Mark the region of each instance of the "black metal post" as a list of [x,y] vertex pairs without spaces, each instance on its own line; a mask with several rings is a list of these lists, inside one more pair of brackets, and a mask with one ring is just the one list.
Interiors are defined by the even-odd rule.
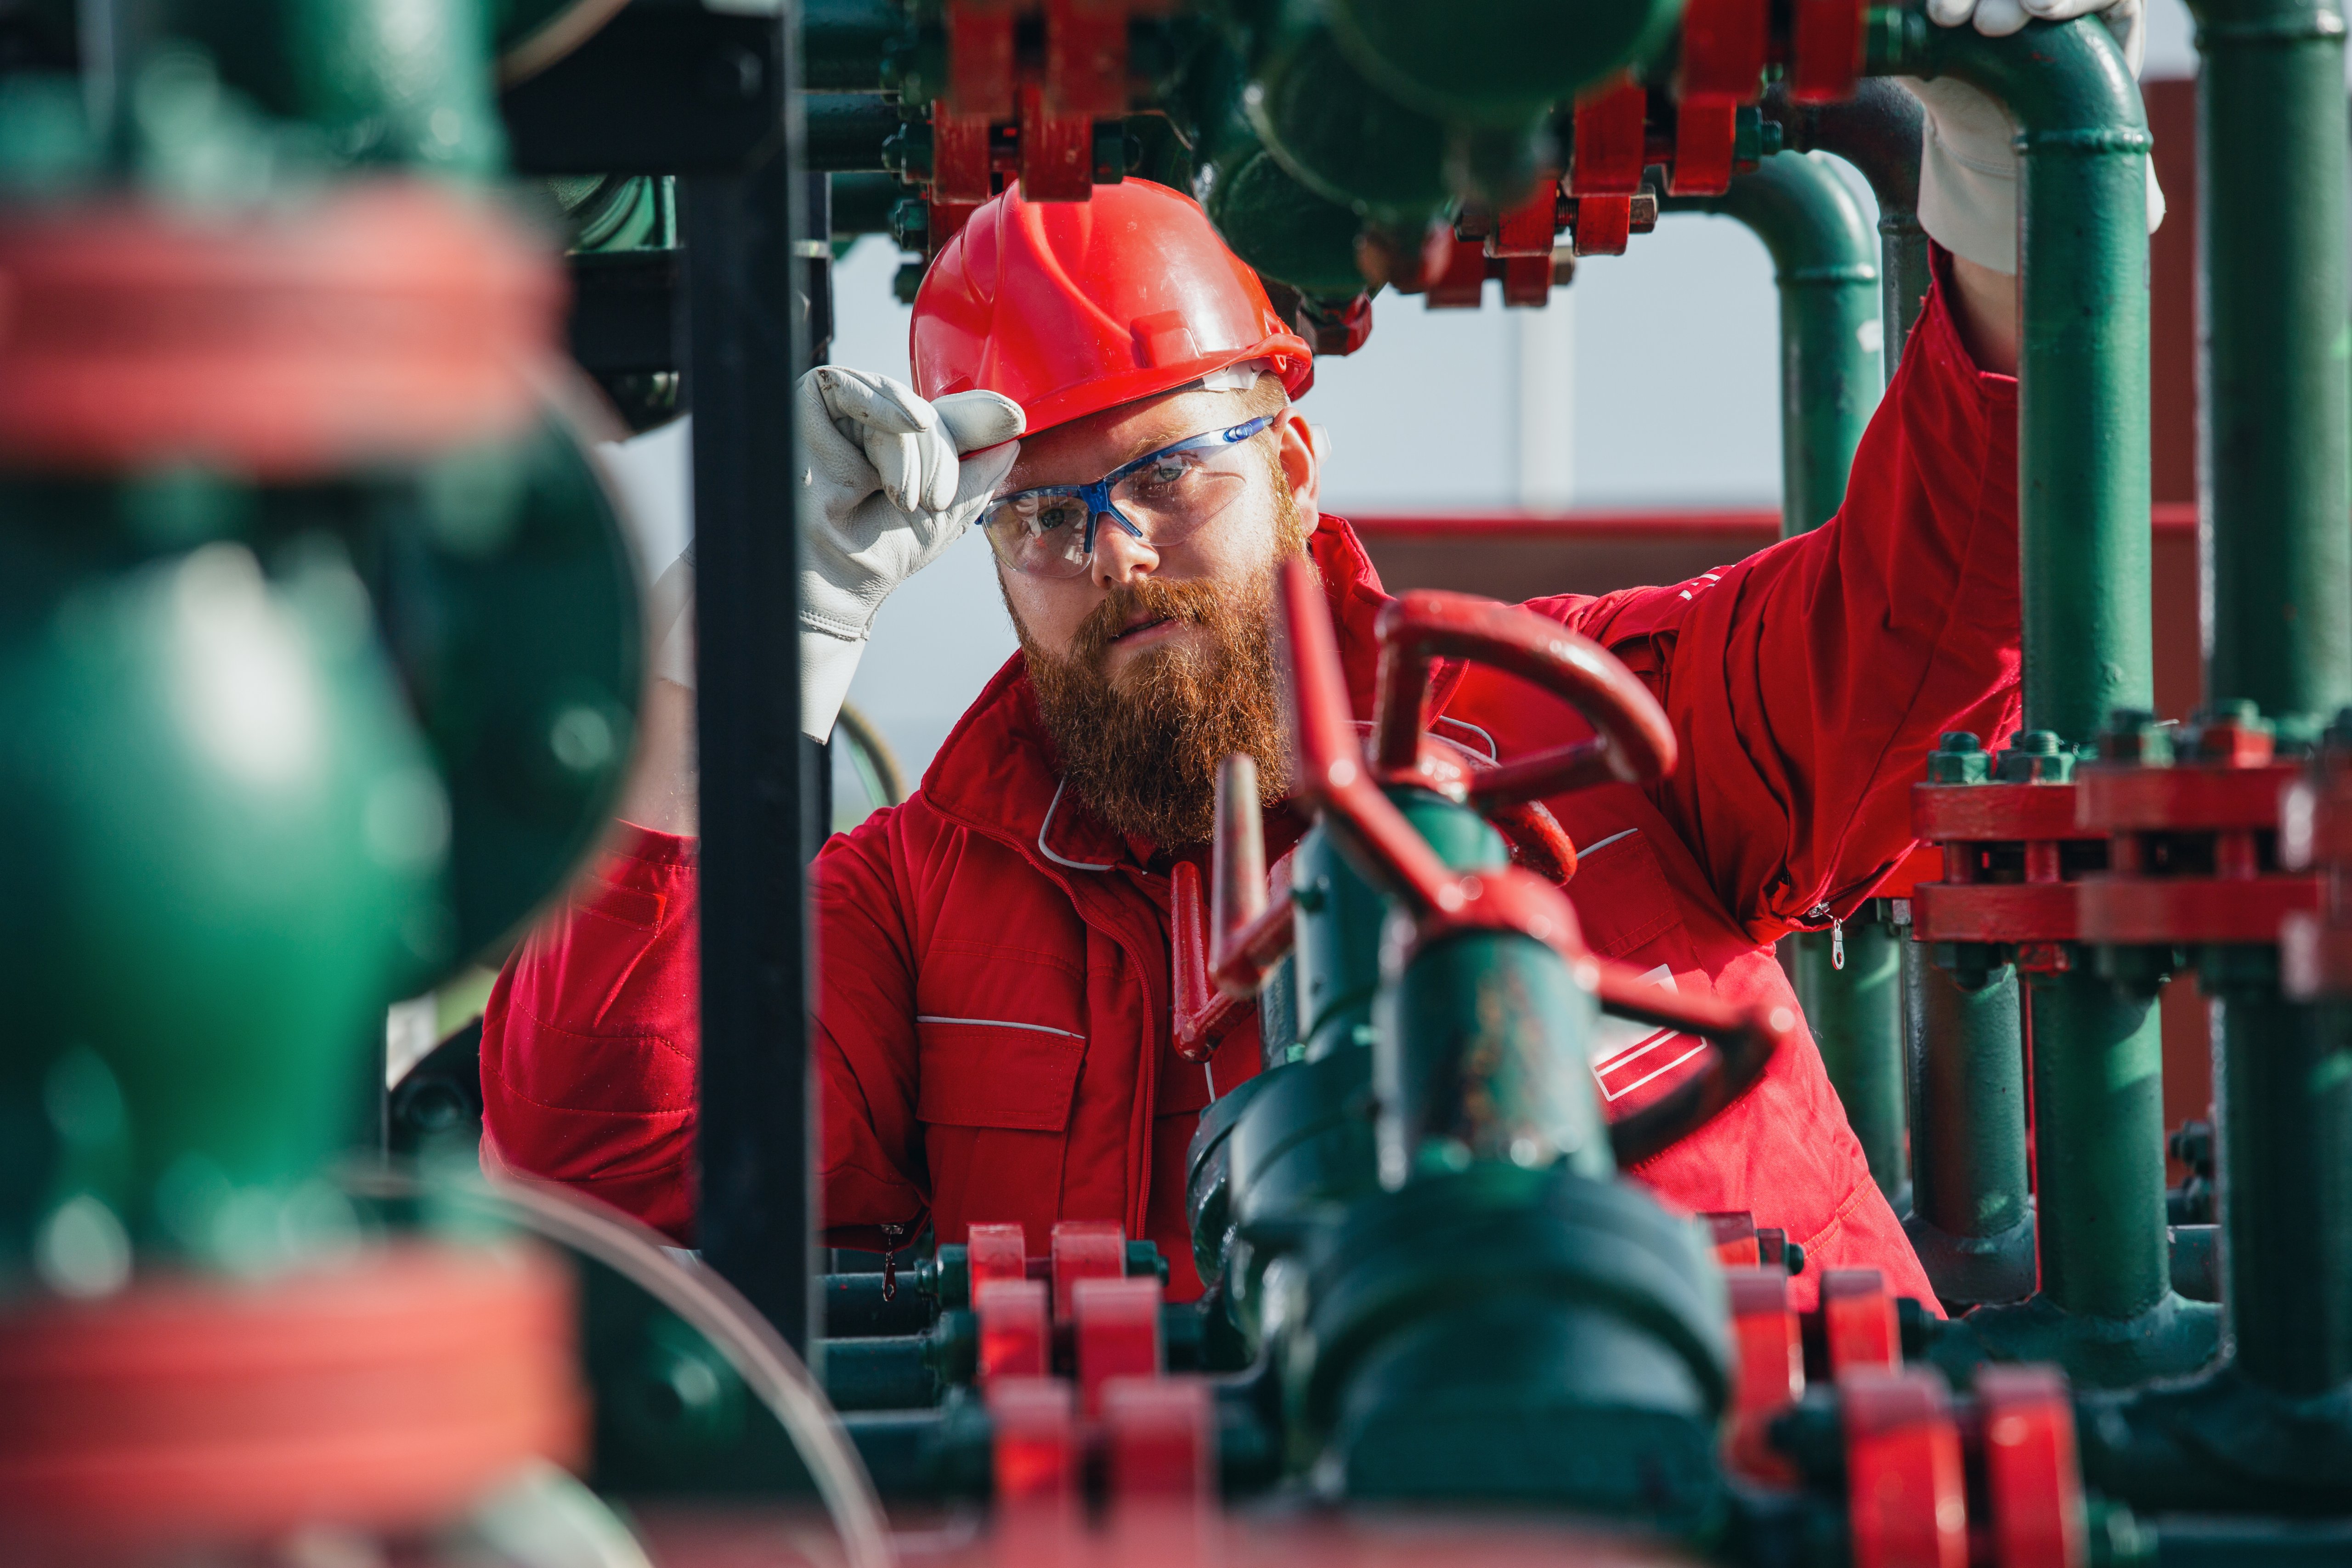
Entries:
[[[790,96],[778,97],[783,111],[742,172],[692,174],[683,183],[698,587],[700,783],[701,1014],[698,1234],[705,1258],[805,1353],[814,1320],[816,1115],[806,1021],[811,946],[804,892],[808,752],[801,739],[792,390],[805,352],[794,241],[800,231],[799,125]],[[789,19],[775,18],[769,56],[783,85],[793,82]]]

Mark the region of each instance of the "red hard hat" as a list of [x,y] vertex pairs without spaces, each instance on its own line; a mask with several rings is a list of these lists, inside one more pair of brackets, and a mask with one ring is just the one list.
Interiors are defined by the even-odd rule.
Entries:
[[1026,203],[1014,184],[979,207],[930,266],[912,307],[911,355],[916,389],[926,399],[977,388],[998,392],[1022,405],[1032,434],[1126,402],[1180,388],[1219,370],[1257,360],[1268,361],[1293,397],[1304,394],[1312,381],[1312,350],[1276,315],[1257,275],[1228,250],[1197,203],[1157,183],[1131,179],[1096,187],[1089,202]]

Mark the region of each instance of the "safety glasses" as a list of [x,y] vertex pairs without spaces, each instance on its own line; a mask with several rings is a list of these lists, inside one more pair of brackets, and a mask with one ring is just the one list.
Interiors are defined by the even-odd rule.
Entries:
[[993,550],[1007,568],[1031,577],[1073,579],[1087,570],[1100,521],[1106,517],[1156,550],[1179,544],[1224,510],[1246,488],[1251,473],[1265,474],[1264,463],[1245,456],[1244,444],[1273,425],[1276,416],[1267,414],[1220,431],[1200,434],[1134,460],[1090,485],[1042,486],[998,497],[979,519]]

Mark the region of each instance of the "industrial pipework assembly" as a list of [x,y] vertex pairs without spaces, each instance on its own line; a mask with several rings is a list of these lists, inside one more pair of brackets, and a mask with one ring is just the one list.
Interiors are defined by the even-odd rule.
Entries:
[[[882,1504],[950,1521],[921,1546],[950,1563],[1721,1562],[1927,1568],[2303,1561],[2352,1542],[2352,406],[2343,16],[2334,0],[2201,0],[2201,260],[2210,622],[2203,709],[2179,727],[2152,715],[2145,120],[2130,71],[2095,19],[1988,37],[1859,0],[571,0],[29,1],[0,12],[0,775],[27,889],[0,918],[0,1556],[37,1564],[732,1563],[821,1503],[851,1564],[913,1556]],[[887,230],[910,256],[900,287],[1009,180],[1054,203],[1134,176],[1191,192],[1318,355],[1361,350],[1384,289],[1439,308],[1542,307],[1585,255],[1626,253],[1663,212],[1727,215],[1764,241],[1780,290],[1785,534],[1824,526],[1928,287],[1916,100],[1885,78],[1954,76],[2007,105],[2022,151],[2020,509],[2025,727],[2000,749],[1947,735],[1913,799],[1942,878],[1855,890],[1793,939],[1801,997],[1879,1186],[1898,1204],[1939,1300],[1912,1303],[1742,1213],[1678,1216],[1622,1173],[1700,1128],[1807,1040],[1795,1015],[1644,988],[1583,944],[1573,843],[1540,801],[1594,784],[1652,784],[1678,766],[1676,734],[1649,689],[1610,653],[1530,613],[1453,593],[1407,593],[1382,611],[1373,718],[1354,722],[1321,590],[1294,563],[1277,593],[1302,833],[1271,862],[1251,763],[1225,765],[1210,866],[1172,875],[1171,1041],[1191,1061],[1255,1018],[1263,1069],[1202,1112],[1183,1170],[1200,1301],[1166,1300],[1167,1260],[1108,1223],[986,1224],[829,1276],[819,1267],[804,864],[830,815],[798,722],[792,381],[824,351],[838,246]],[[405,1168],[383,1158],[383,1009],[502,946],[572,879],[612,810],[637,726],[645,650],[630,531],[591,444],[694,413],[703,902],[698,1258],[561,1191],[478,1183],[461,1138]],[[2193,969],[2214,1024],[2219,1227],[2167,1226],[2156,988]],[[1427,712],[1440,661],[1492,665],[1574,706],[1592,738],[1505,763]],[[1706,1067],[1612,1121],[1588,1068],[1604,1014],[1689,1036]],[[1832,153],[1863,172],[1880,211],[1873,238]]]

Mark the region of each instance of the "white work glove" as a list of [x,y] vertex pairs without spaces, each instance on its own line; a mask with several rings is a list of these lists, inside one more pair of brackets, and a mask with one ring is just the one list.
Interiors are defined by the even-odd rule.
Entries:
[[960,538],[986,507],[1017,457],[1025,416],[1018,404],[996,392],[973,390],[927,402],[897,380],[829,364],[807,371],[796,388],[795,418],[801,453],[803,556],[800,615],[803,731],[822,741],[829,737],[884,598]]
[[[1927,234],[1954,254],[2007,275],[2017,272],[2019,157],[2011,145],[2018,130],[2005,109],[1987,94],[1951,77],[1927,80],[1896,78],[1920,100],[1927,110],[1917,217]],[[2108,26],[2136,78],[2140,71],[2146,44],[2141,0],[1927,0],[1927,15],[1934,24],[1949,27],[1969,23],[1989,37],[2014,34],[2033,19],[2063,21],[2095,14]],[[2164,200],[2150,162],[2147,176],[2148,229],[2153,233],[2164,215]]]

